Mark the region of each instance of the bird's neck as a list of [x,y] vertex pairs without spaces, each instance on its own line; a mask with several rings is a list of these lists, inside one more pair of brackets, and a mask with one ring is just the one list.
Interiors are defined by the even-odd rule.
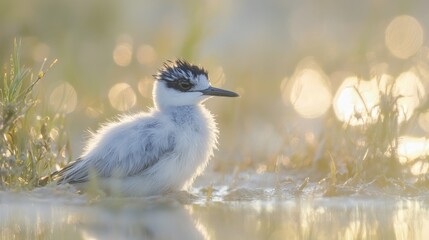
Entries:
[[205,110],[204,106],[200,104],[196,105],[171,106],[163,109],[162,111],[165,114],[169,115],[170,118],[175,124],[180,125],[194,125],[200,123],[201,120],[205,118],[205,112],[208,110]]
[[199,104],[197,105],[176,105],[168,106],[158,107],[159,110],[168,113],[181,112],[185,112],[194,111],[200,108],[202,106]]

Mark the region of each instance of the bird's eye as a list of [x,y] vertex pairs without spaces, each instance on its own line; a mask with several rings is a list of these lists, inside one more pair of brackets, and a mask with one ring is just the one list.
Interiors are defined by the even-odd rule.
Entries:
[[188,81],[190,80],[184,79],[182,79],[178,81],[178,85],[180,89],[180,90],[185,91],[187,91],[191,89],[192,88],[192,84]]

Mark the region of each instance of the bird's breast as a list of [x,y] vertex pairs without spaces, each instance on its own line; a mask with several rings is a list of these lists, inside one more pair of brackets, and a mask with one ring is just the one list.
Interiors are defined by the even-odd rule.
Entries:
[[186,108],[179,112],[174,112],[171,116],[171,120],[173,125],[175,140],[175,147],[174,152],[175,158],[174,167],[174,174],[178,181],[186,188],[191,185],[195,177],[201,174],[207,165],[209,159],[213,154],[213,149],[215,148],[217,140],[217,130],[216,125],[212,116],[202,105],[201,108],[197,107],[188,109]]
[[172,116],[173,128],[175,133],[176,143],[183,150],[178,152],[203,153],[207,153],[211,154],[212,149],[215,145],[217,134],[216,136],[217,131],[212,115],[203,107],[199,108],[197,107],[187,108],[182,108],[180,112],[173,112]]

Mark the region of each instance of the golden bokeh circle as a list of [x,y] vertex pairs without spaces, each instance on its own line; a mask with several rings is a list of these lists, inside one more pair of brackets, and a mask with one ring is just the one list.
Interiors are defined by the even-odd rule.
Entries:
[[421,25],[418,20],[411,16],[407,15],[401,15],[393,19],[387,27],[385,33],[385,42],[386,46],[392,55],[398,58],[402,59],[406,59],[410,57],[416,53],[421,47],[423,43],[424,38],[424,34],[423,29]]
[[50,95],[49,100],[50,107],[55,111],[63,113],[69,113],[73,112],[76,108],[77,104],[77,95],[76,91],[73,86],[66,82],[64,82],[55,88]]
[[134,91],[129,84],[125,83],[121,82],[123,83],[118,83],[113,86],[109,91],[108,96],[111,106],[117,110],[122,111],[126,111],[133,107],[136,103],[136,95]]

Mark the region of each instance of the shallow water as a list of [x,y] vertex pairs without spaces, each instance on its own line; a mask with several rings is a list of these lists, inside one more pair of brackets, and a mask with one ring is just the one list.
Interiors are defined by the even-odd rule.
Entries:
[[254,189],[239,187],[233,190],[225,186],[216,186],[209,191],[203,188],[194,188],[193,196],[183,193],[162,197],[143,198],[93,197],[76,194],[74,189],[70,186],[59,187],[55,186],[27,192],[0,192],[0,213],[1,239],[396,239],[429,239],[429,200],[425,197],[410,197],[366,195],[345,195],[338,197],[327,197],[311,194],[289,194],[284,190],[281,195],[273,194],[273,189],[266,188]]

